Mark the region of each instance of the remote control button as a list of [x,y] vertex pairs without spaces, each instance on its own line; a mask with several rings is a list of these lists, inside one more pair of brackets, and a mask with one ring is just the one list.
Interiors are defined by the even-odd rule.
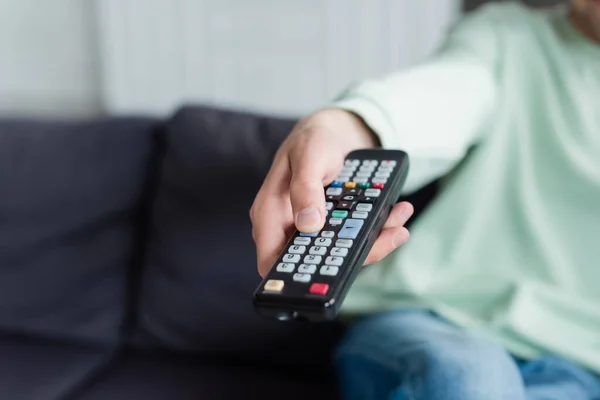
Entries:
[[317,255],[307,255],[306,257],[305,255],[304,262],[306,264],[320,264],[322,260],[322,257]]
[[348,211],[342,210],[336,210],[332,212],[332,217],[335,218],[346,218],[348,215]]
[[362,189],[367,189],[371,186],[370,185],[367,181],[367,183],[359,183],[359,187]]
[[290,273],[294,271],[295,265],[290,263],[279,263],[279,264],[276,268],[276,272]]
[[321,246],[314,246],[310,248],[309,253],[309,254],[316,255],[325,255],[327,252],[327,247]]
[[369,178],[371,176],[371,172],[358,172],[356,175],[357,178]]
[[351,176],[352,175],[338,175],[340,176],[336,177],[336,181],[345,182],[349,181]]
[[327,195],[333,196],[337,196],[341,195],[343,190],[342,189],[341,187],[331,187],[327,189],[326,194]]
[[390,177],[390,173],[388,172],[376,172],[375,174],[375,178],[388,178]]
[[337,275],[339,271],[339,267],[335,266],[325,265],[321,267],[319,272],[320,272],[321,275],[331,276],[335,276]]
[[355,165],[346,165],[342,168],[341,173],[346,174],[354,172],[357,168],[357,166]]
[[387,180],[386,178],[374,178],[372,179],[373,187],[375,187],[375,184],[384,184],[388,181]]
[[269,280],[265,283],[264,287],[264,291],[275,292],[280,292],[283,290],[284,286],[284,281],[280,280]]
[[334,203],[332,202],[326,202],[326,210],[332,210],[334,205]]
[[341,198],[341,196],[326,196],[326,200],[329,202],[337,203]]
[[389,167],[381,166],[378,168],[378,172],[390,172],[390,174],[393,170],[393,167]]
[[293,275],[293,280],[297,282],[310,282],[311,278],[311,275],[309,274],[297,273]]
[[332,241],[331,239],[327,238],[319,238],[315,240],[315,245],[320,246],[328,247],[331,245]]
[[338,204],[336,208],[338,209],[336,210],[351,210],[354,204],[354,202],[350,201],[343,201],[339,203]]
[[372,166],[376,166],[378,165],[378,161],[376,160],[364,160],[362,164],[363,165]]
[[298,269],[298,273],[307,274],[312,274],[316,272],[316,265],[305,264],[301,264]]
[[300,255],[294,254],[285,254],[282,259],[283,262],[286,263],[298,263],[300,260]]
[[333,248],[332,249],[330,255],[333,256],[343,257],[347,256],[348,252],[348,249],[346,248],[335,247]]
[[381,166],[388,167],[394,167],[396,165],[396,161],[392,160],[385,160],[381,162]]
[[352,218],[359,219],[365,219],[368,217],[368,213],[366,212],[356,211],[352,213]]
[[335,232],[333,231],[322,231],[321,233],[321,237],[326,238],[333,238],[335,236]]
[[342,187],[343,183],[344,182],[338,181],[336,180],[331,183],[331,187]]
[[330,218],[329,223],[332,227],[333,226],[341,225],[343,221],[341,218]]
[[375,170],[375,168],[374,167],[366,166],[361,166],[358,171],[358,173],[368,173],[370,174],[374,172]]
[[300,233],[298,234],[302,237],[314,237],[318,236],[318,232],[314,232],[312,233]]
[[336,266],[340,266],[343,264],[343,260],[344,260],[342,257],[330,256],[326,259],[325,263],[328,265]]
[[360,160],[350,159],[349,159],[345,161],[344,165],[347,166],[356,166],[360,165]]
[[373,206],[372,204],[364,203],[360,204],[359,203],[356,207],[356,211],[368,212],[372,210]]
[[381,190],[379,189],[367,189],[366,191],[365,189],[364,195],[367,197],[377,197],[381,194]]
[[362,196],[358,198],[358,201],[362,203],[373,203],[377,200],[375,199],[377,198],[371,197]]
[[288,249],[288,253],[293,254],[304,254],[306,250],[306,247],[301,245],[293,245]]
[[342,201],[353,201],[355,198],[356,197],[351,195],[347,195],[342,197]]
[[344,185],[345,188],[354,188],[356,185],[356,183],[354,182],[346,182]]
[[338,238],[343,239],[356,239],[357,236],[365,221],[361,219],[346,219],[344,225],[338,234]]
[[296,237],[294,240],[294,244],[297,245],[302,245],[307,246],[305,245],[310,245],[311,241],[312,240],[308,237]]
[[362,194],[362,190],[358,188],[351,188],[353,189],[349,189],[344,192],[344,195],[348,195],[357,196],[361,194]]
[[373,188],[378,189],[383,189],[384,187],[384,183],[374,183],[373,186]]
[[368,178],[355,177],[353,180],[355,182],[359,184],[363,183],[367,183],[368,182]]
[[328,284],[320,283],[313,283],[309,289],[309,293],[319,295],[326,295],[329,289],[329,285]]
[[350,248],[353,244],[353,240],[343,239],[338,239],[335,244],[336,247],[346,248]]

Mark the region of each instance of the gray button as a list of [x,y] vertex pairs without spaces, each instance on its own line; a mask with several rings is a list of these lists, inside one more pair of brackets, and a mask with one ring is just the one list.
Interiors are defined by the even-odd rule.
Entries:
[[352,218],[362,219],[366,219],[368,216],[368,212],[356,211],[352,213]]
[[319,246],[314,246],[310,248],[309,254],[316,255],[325,255],[327,252],[327,247]]
[[367,212],[371,211],[373,207],[373,205],[368,203],[361,203],[356,206],[356,211],[360,211]]
[[347,219],[344,224],[337,236],[341,239],[356,239],[357,236],[365,221],[361,219]]
[[341,225],[343,221],[341,218],[332,218],[329,220],[329,224],[332,226],[334,226]]
[[341,171],[340,174],[340,175],[344,175],[351,174],[355,171],[357,167],[355,166],[344,166]]
[[360,164],[360,160],[349,159],[345,161],[344,165],[347,166],[358,166]]
[[335,232],[333,231],[324,231],[320,233],[323,238],[333,238],[335,236]]
[[320,264],[322,260],[322,257],[317,255],[307,255],[306,257],[305,255],[304,262],[306,264]]
[[381,162],[381,166],[389,166],[394,167],[396,165],[396,161],[392,160],[385,160]]
[[296,237],[294,241],[294,244],[297,245],[309,245],[311,241],[312,240],[308,237]]
[[370,166],[361,166],[359,170],[359,172],[367,172],[371,173],[374,172],[375,168]]
[[334,204],[331,202],[326,202],[326,210],[330,210],[332,209]]
[[357,178],[367,178],[371,176],[371,172],[358,172],[356,175]]
[[293,254],[304,254],[306,250],[306,247],[301,245],[293,245],[289,247],[288,252],[288,253]]
[[353,240],[343,239],[338,239],[336,242],[335,246],[337,247],[350,248],[353,244]]
[[339,267],[335,266],[334,266],[325,265],[320,268],[320,274],[322,275],[333,276],[337,275],[339,271]]
[[378,165],[378,161],[376,160],[364,160],[362,164],[367,166],[371,166],[373,167]]
[[301,264],[298,269],[298,273],[308,274],[312,274],[316,272],[316,265],[305,264]]
[[279,263],[279,264],[276,268],[276,272],[290,273],[294,271],[295,265],[290,263]]
[[356,177],[353,180],[353,182],[358,183],[366,183],[368,182],[368,178],[364,178]]
[[331,245],[332,241],[331,239],[327,238],[319,238],[315,240],[315,245],[320,246],[324,246],[326,247]]
[[390,172],[390,173],[392,172],[394,168],[393,167],[389,167],[381,166],[378,168],[378,172]]
[[384,185],[387,181],[387,179],[385,178],[373,178],[372,181],[372,183],[384,183]]
[[390,177],[390,173],[388,172],[376,172],[375,175],[376,178],[388,178]]
[[337,196],[342,194],[342,188],[335,187],[331,187],[327,189],[326,194],[326,195],[330,195]]
[[350,180],[351,174],[349,175],[340,175],[334,180],[341,182],[346,182]]
[[283,256],[282,261],[285,263],[296,263],[300,261],[300,255],[294,254],[287,254]]
[[348,249],[346,248],[335,247],[333,248],[332,249],[330,255],[333,256],[343,257],[347,256],[348,252]]
[[297,273],[293,275],[293,280],[299,282],[309,282],[311,279],[311,275],[309,274]]
[[328,258],[327,256],[325,263],[328,265],[336,266],[340,266],[342,265],[344,260],[343,257],[329,256]]
[[381,190],[379,189],[374,189],[370,188],[365,190],[364,195],[366,197],[377,197],[381,194]]

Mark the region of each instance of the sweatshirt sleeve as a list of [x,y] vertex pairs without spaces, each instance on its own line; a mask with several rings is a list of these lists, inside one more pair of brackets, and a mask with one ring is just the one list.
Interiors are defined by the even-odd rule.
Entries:
[[494,29],[498,5],[485,7],[465,16],[453,26],[439,50],[425,62],[353,85],[333,102],[332,106],[353,112],[363,119],[379,138],[383,148],[400,149],[408,153],[411,165],[404,191],[411,192],[446,174],[463,159],[469,148],[479,140],[483,125],[493,111],[497,96],[495,71],[498,48],[497,33]]

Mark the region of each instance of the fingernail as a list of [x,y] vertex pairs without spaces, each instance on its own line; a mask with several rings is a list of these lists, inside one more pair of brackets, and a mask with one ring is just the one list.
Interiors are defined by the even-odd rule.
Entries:
[[320,222],[320,215],[319,211],[315,208],[307,208],[300,211],[297,216],[296,223],[298,230],[304,230],[309,231],[318,229],[318,226]]

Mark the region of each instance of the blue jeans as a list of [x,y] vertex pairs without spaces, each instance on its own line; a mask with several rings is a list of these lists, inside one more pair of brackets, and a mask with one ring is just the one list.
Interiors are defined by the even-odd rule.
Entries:
[[600,400],[600,378],[577,365],[558,358],[546,357],[531,361],[521,361],[513,357],[503,348],[492,342],[463,331],[429,312],[420,310],[401,310],[381,313],[361,320],[352,326],[336,351],[335,360],[343,398],[349,400],[538,400]]

